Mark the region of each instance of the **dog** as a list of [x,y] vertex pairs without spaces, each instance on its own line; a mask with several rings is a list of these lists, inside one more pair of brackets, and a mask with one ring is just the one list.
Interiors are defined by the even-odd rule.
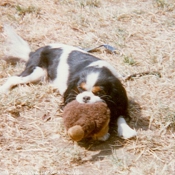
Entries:
[[[111,115],[110,123],[117,123],[118,129],[118,134],[121,138],[126,139],[133,137],[137,134],[135,130],[130,128],[126,122],[129,117],[128,110],[128,99],[126,91],[122,84],[120,80],[121,76],[115,69],[112,65],[105,61],[96,57],[91,54],[80,49],[79,48],[63,44],[56,43],[47,45],[39,48],[33,52],[31,50],[27,42],[17,35],[13,28],[9,26],[5,26],[4,29],[8,39],[10,41],[8,47],[8,57],[11,61],[18,60],[26,62],[26,66],[24,70],[20,75],[16,76],[9,77],[7,81],[0,87],[0,92],[5,93],[15,86],[20,84],[24,84],[36,82],[40,81],[46,76],[50,84],[63,96],[65,105],[72,101],[76,99],[80,103],[90,103],[92,104],[96,102],[102,101],[106,103],[110,109]],[[107,140],[109,137],[109,132],[105,137],[99,140]]]

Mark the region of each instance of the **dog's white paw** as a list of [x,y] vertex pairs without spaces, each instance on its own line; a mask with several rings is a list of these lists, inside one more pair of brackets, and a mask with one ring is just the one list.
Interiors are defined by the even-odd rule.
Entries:
[[124,139],[128,139],[136,136],[137,134],[137,133],[134,129],[130,128],[123,117],[119,117],[117,122],[118,128],[118,136]]
[[118,129],[118,133],[119,137],[123,138],[124,139],[128,139],[136,136],[137,134],[137,132],[133,129],[131,128],[127,125],[122,125],[124,126],[119,126]]
[[108,132],[107,135],[106,133],[103,137],[99,137],[98,140],[101,141],[105,141],[109,139],[110,135]]

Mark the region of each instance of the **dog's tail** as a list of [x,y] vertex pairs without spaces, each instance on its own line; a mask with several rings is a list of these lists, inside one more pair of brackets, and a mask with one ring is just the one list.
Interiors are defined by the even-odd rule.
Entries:
[[20,36],[16,34],[15,30],[10,26],[9,25],[5,25],[4,27],[4,31],[6,38],[7,36],[6,42],[4,47],[4,51],[5,57],[3,59],[9,62],[15,62],[20,61],[27,62],[29,58],[29,53],[30,55],[31,50],[27,42],[23,40]]

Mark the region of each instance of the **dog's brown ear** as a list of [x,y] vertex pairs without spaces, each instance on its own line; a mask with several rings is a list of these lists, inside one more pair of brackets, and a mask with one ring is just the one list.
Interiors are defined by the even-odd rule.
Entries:
[[68,134],[71,139],[75,141],[79,141],[83,139],[84,137],[84,132],[83,128],[79,125],[76,125],[68,129]]

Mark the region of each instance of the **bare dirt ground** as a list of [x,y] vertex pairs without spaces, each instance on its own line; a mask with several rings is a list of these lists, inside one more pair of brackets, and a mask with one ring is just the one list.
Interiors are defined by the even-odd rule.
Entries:
[[[113,64],[118,72],[125,76],[140,72],[149,71],[150,74],[124,81],[122,82],[126,88],[130,101],[130,114],[132,118],[130,126],[136,129],[138,133],[137,137],[129,140],[122,140],[117,135],[116,130],[113,131],[109,140],[105,142],[95,142],[88,140],[78,143],[73,143],[67,136],[62,122],[60,106],[62,99],[58,93],[53,91],[46,83],[34,85],[22,85],[13,89],[9,94],[5,95],[0,94],[0,175],[51,175],[56,174],[66,175],[71,174],[78,175],[88,175],[92,174],[107,175],[119,174],[126,175],[171,175],[175,174],[175,74],[175,5],[174,0],[101,0],[32,0],[28,1],[20,0],[1,0],[0,3],[0,58],[4,56],[5,37],[3,31],[4,24],[9,24],[13,26],[19,35],[29,42],[32,50],[49,43],[59,42],[84,48],[94,47],[103,44],[109,44],[117,48],[116,54],[111,54],[107,52],[103,48],[93,54]],[[4,83],[7,77],[18,74],[23,70],[24,64],[9,65],[4,61],[0,59],[0,84]],[[154,70],[160,74],[151,74]]]

